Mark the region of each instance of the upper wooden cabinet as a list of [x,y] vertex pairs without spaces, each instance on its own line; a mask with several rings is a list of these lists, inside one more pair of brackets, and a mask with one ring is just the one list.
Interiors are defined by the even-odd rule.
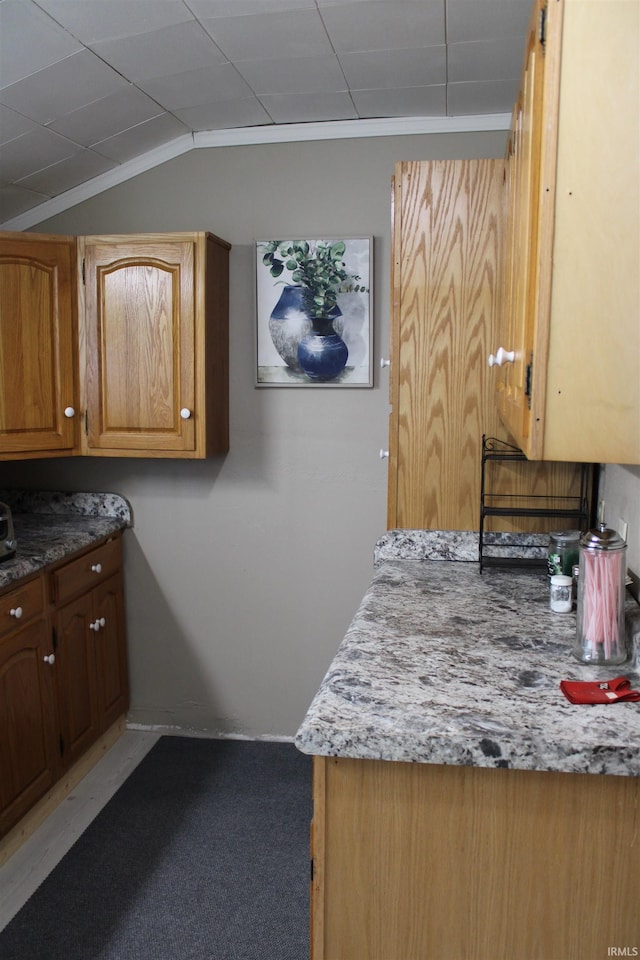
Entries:
[[203,458],[228,451],[228,262],[230,245],[207,232],[124,236],[62,237],[4,232],[0,239],[0,458],[9,459],[76,454],[123,457]]
[[208,233],[182,233],[165,235],[86,237],[79,240],[79,257],[83,264],[84,309],[81,316],[81,345],[85,353],[87,429],[82,442],[83,453],[108,456],[171,457],[200,458],[228,451],[228,244]]
[[75,241],[73,237],[12,234],[1,234],[0,239],[0,454],[3,459],[19,459],[29,456],[58,456],[72,453],[77,443],[78,400],[76,365],[75,284]]
[[[507,439],[494,402],[493,376],[485,360],[497,336],[500,298],[500,270],[504,237],[502,209],[503,161],[502,160],[412,161],[396,164],[394,182],[392,299],[388,493],[387,528],[478,530],[480,522],[482,434]],[[497,463],[492,478],[492,494],[519,497],[518,506],[547,505],[547,497],[578,495],[581,469],[574,463]],[[549,518],[493,517],[487,530],[548,530]]]
[[[546,62],[540,35],[541,6],[538,2],[528,30],[522,83],[514,109],[512,125],[507,145],[503,184],[503,220],[505,228],[501,278],[501,322],[498,332],[499,344],[491,345],[502,372],[498,377],[498,408],[504,423],[512,436],[519,439],[529,435],[531,411],[530,406],[531,349],[533,314],[531,304],[535,297],[536,276],[534,267],[537,255],[540,166],[543,90]],[[498,353],[499,346],[515,356],[505,362]]]
[[498,160],[412,161],[396,164],[394,182],[391,347],[388,500],[387,528],[477,529],[479,521],[481,445],[483,433],[494,434],[498,421],[484,358],[495,332],[498,266],[502,236],[501,213],[502,162]]
[[532,14],[521,87],[507,152],[505,183],[505,215],[509,228],[505,262],[502,326],[493,354],[501,347],[515,358],[494,368],[499,409],[506,427],[530,459],[640,463],[640,257],[639,208],[640,85],[638,75],[640,9],[637,3],[585,3],[578,0],[536,0]]

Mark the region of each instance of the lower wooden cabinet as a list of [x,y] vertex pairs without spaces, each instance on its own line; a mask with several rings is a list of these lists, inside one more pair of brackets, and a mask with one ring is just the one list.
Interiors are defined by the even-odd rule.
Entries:
[[100,732],[104,732],[113,722],[127,710],[129,701],[127,659],[125,636],[123,593],[121,573],[118,573],[95,588],[92,593],[92,601],[95,614],[94,653],[96,669],[96,691]]
[[68,604],[56,614],[54,627],[56,639],[56,675],[59,709],[60,748],[63,767],[77,760],[98,736],[98,722],[95,659],[93,646],[91,597],[85,595]]
[[[42,584],[39,578],[30,582],[27,592],[22,588],[11,591],[0,598],[0,835],[9,829],[54,785],[58,769],[58,745],[54,689],[54,676],[50,636],[42,612]],[[39,594],[37,608],[27,606],[24,599],[32,599]]]
[[640,944],[640,916],[638,912],[639,861],[634,854],[640,829],[640,778],[634,777],[530,771],[324,757],[314,757],[314,816],[312,832],[312,960],[453,960],[550,960],[600,960],[612,946]]
[[12,828],[28,811],[128,708],[128,679],[120,534],[44,571],[39,576],[0,595],[0,836]]
[[59,610],[55,616],[55,629],[62,763],[65,768],[75,762],[126,709],[128,704],[128,690],[124,634],[123,595],[120,574],[115,574],[88,592],[82,594]]

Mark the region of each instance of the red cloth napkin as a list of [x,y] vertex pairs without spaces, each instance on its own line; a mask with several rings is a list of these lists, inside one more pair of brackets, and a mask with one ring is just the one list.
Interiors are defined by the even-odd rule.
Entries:
[[630,681],[624,677],[619,677],[608,681],[570,681],[564,680],[560,682],[560,688],[569,701],[574,704],[604,704],[619,701],[640,701],[640,690],[630,690]]

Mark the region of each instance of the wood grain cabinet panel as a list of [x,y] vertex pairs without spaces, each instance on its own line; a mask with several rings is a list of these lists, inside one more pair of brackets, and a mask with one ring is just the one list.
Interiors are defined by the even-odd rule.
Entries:
[[85,351],[87,431],[84,450],[91,455],[200,458],[228,451],[228,244],[207,233],[166,235],[85,237],[80,244],[84,276],[83,342]]
[[0,596],[0,637],[13,632],[43,612],[43,593],[41,579],[37,578],[23,583]]
[[56,676],[60,713],[61,748],[64,767],[69,766],[79,758],[98,737],[99,732],[94,643],[93,632],[90,628],[94,619],[91,594],[81,596],[58,611],[55,616],[56,654]]
[[0,460],[78,454],[91,456],[201,458],[227,453],[229,445],[229,244],[210,233],[149,234],[72,238],[4,232],[0,234]]
[[51,573],[52,594],[69,602],[55,606],[54,627],[63,764],[65,768],[75,762],[128,707],[128,672],[127,668],[123,587],[121,561],[121,537],[104,543]]
[[637,945],[640,937],[640,921],[637,904],[640,864],[634,854],[640,824],[640,782],[638,778],[314,757],[314,855],[312,960],[535,960],[600,960],[613,945]]
[[0,621],[3,627],[0,638],[0,836],[27,812],[29,808],[47,792],[55,781],[58,770],[58,740],[54,690],[55,662],[49,662],[52,652],[51,640],[43,615],[41,577],[5,594],[0,599]]
[[4,836],[38,801],[43,799],[67,771],[127,712],[129,702],[121,538],[119,534],[69,560],[45,569],[39,576],[4,591],[0,597],[0,836]]
[[546,7],[547,0],[540,0],[534,4],[526,42],[522,83],[514,109],[512,127],[507,145],[504,180],[504,208],[505,238],[501,277],[501,304],[496,339],[491,352],[495,355],[500,347],[515,354],[513,360],[495,367],[498,397],[498,408],[505,426],[522,447],[531,432],[531,384],[533,340],[531,303],[535,296],[536,273],[534,268],[538,250],[538,212],[543,96],[546,59],[540,34],[542,10]]
[[76,364],[75,261],[75,241],[74,237],[11,234],[1,233],[0,238],[0,458],[15,459],[33,456],[58,456],[72,453],[77,443],[78,397]]
[[[494,395],[494,380],[486,358],[497,349],[502,302],[504,166],[501,160],[472,160],[464,161],[415,161],[396,164],[394,180],[391,359],[387,528],[479,530],[482,435],[510,438],[500,421]],[[493,491],[523,497],[579,494],[579,467],[574,463],[501,464],[493,478]],[[492,519],[490,529],[548,531],[548,520],[535,518]]]
[[110,576],[121,569],[122,557],[120,538],[109,540],[88,552],[56,569],[51,574],[51,591],[54,602],[59,605],[65,602],[73,596],[90,590],[105,578]]
[[100,731],[104,733],[119,716],[125,713],[128,707],[128,678],[123,595],[122,574],[119,570],[115,575],[107,579],[93,590],[93,606],[98,627],[94,634],[94,649],[96,668],[96,688]]
[[506,426],[530,459],[640,464],[640,232],[637,220],[640,203],[640,80],[639,76],[640,8],[637,3],[585,3],[578,0],[536,0],[533,7],[519,98],[507,153],[506,203],[509,235],[506,271],[509,292],[502,317],[501,341],[504,348],[515,353],[515,362],[495,371],[498,402]]
[[481,441],[483,432],[491,434],[497,420],[485,366],[497,318],[498,264],[501,248],[502,162],[495,160],[409,162],[396,164],[393,212],[394,244],[390,396],[391,400],[388,517],[388,528],[475,529],[479,521]]

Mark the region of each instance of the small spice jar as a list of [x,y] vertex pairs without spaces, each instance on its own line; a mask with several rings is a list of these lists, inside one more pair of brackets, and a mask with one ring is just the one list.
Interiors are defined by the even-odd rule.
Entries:
[[572,577],[561,574],[554,574],[550,579],[550,595],[549,604],[552,611],[558,613],[569,613],[572,609]]
[[555,574],[572,575],[572,566],[578,562],[580,530],[567,530],[565,531],[550,531],[547,562],[549,578]]

